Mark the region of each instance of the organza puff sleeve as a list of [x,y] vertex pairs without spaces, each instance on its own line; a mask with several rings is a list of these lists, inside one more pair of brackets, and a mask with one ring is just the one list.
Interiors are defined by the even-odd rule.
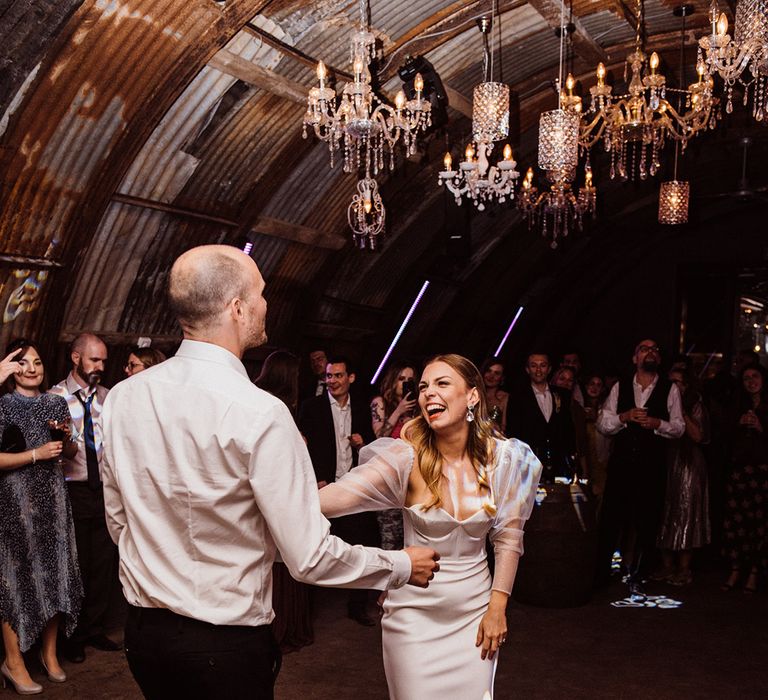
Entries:
[[493,497],[496,508],[495,518],[490,533],[490,539],[494,547],[495,561],[495,570],[492,588],[510,594],[513,586],[519,558],[523,553],[523,529],[525,522],[531,515],[542,469],[541,464],[528,445],[515,439],[497,443],[497,448],[500,452],[491,479],[493,486]]
[[365,511],[375,511],[403,507],[406,496],[408,482],[414,459],[414,452],[409,444],[399,439],[381,438],[362,448],[360,452],[360,463],[339,480],[321,489],[319,493],[321,508],[324,515],[329,518],[342,516]]

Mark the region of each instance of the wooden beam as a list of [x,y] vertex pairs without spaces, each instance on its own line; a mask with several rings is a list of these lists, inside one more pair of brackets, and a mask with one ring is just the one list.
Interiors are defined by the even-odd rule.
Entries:
[[[594,40],[581,22],[578,17],[574,16],[570,19],[576,28],[572,36],[573,47],[576,53],[589,64],[595,64],[607,61],[607,55],[604,49]],[[561,5],[553,0],[529,0],[529,4],[539,13],[549,26],[556,30],[561,24]]]
[[347,240],[343,235],[330,233],[280,220],[259,215],[251,230],[256,233],[286,239],[296,242],[325,249],[338,250],[346,246]]
[[219,70],[248,84],[299,104],[306,104],[308,88],[301,84],[260,66],[226,49],[222,49],[213,56],[208,65]]
[[626,4],[625,0],[612,0],[612,4],[614,12],[625,20],[629,24],[633,31],[637,32],[637,18],[635,12]]
[[448,98],[449,106],[471,119],[473,109],[471,101],[466,98],[463,94],[448,85],[444,84],[445,91]]
[[[327,249],[338,250],[346,244],[346,238],[340,235],[326,232],[277,219],[266,217],[259,217],[251,230],[256,233],[276,237]],[[117,193],[111,198],[115,202],[128,205],[162,212],[215,224],[229,228],[240,228],[240,223],[234,220],[162,202]]]

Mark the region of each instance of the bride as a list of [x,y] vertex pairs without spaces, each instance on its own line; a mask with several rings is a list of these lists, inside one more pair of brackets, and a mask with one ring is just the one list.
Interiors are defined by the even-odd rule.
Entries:
[[[418,386],[420,415],[403,426],[402,440],[379,439],[361,451],[360,465],[339,481],[320,490],[321,507],[325,516],[334,517],[367,510],[400,508],[404,511],[405,544],[430,546],[440,553],[440,569],[427,590],[408,586],[387,593],[382,621],[384,662],[391,700],[444,700],[448,698],[479,700],[492,695],[498,648],[507,636],[506,607],[521,553],[524,522],[531,513],[542,466],[527,445],[516,440],[496,439],[487,415],[486,396],[478,369],[468,360],[456,354],[438,355],[427,362]],[[494,547],[496,566],[492,580],[486,560],[485,544],[488,533]]]

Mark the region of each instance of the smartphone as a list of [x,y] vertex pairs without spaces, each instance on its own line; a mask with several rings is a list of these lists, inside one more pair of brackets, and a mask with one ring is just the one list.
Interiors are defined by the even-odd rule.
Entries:
[[413,379],[407,379],[402,382],[402,394],[403,398],[408,398],[410,393],[410,399],[412,400],[416,398],[416,388],[415,383]]

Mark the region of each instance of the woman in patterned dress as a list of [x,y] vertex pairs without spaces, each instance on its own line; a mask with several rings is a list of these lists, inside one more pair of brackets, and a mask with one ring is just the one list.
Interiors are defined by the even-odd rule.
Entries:
[[732,469],[726,485],[726,495],[724,529],[724,553],[731,563],[731,574],[723,586],[723,590],[731,590],[742,581],[746,592],[756,592],[760,573],[766,569],[766,530],[768,491],[768,375],[761,366],[748,366],[742,370],[740,378],[741,393],[732,450]]
[[[62,470],[57,461],[60,456],[73,457],[77,447],[69,438],[70,415],[66,402],[60,397],[40,392],[44,379],[44,368],[35,344],[23,339],[11,343],[7,357],[0,363],[0,382],[5,382],[6,394],[0,397],[0,540],[0,616],[6,657],[0,668],[4,682],[9,681],[20,695],[42,693],[42,686],[32,681],[22,655],[42,636],[40,659],[50,681],[62,682],[67,679],[57,659],[56,642],[60,619],[68,636],[74,630],[82,597],[82,586],[77,562],[73,522]],[[51,430],[63,429],[64,439],[52,439]]]

